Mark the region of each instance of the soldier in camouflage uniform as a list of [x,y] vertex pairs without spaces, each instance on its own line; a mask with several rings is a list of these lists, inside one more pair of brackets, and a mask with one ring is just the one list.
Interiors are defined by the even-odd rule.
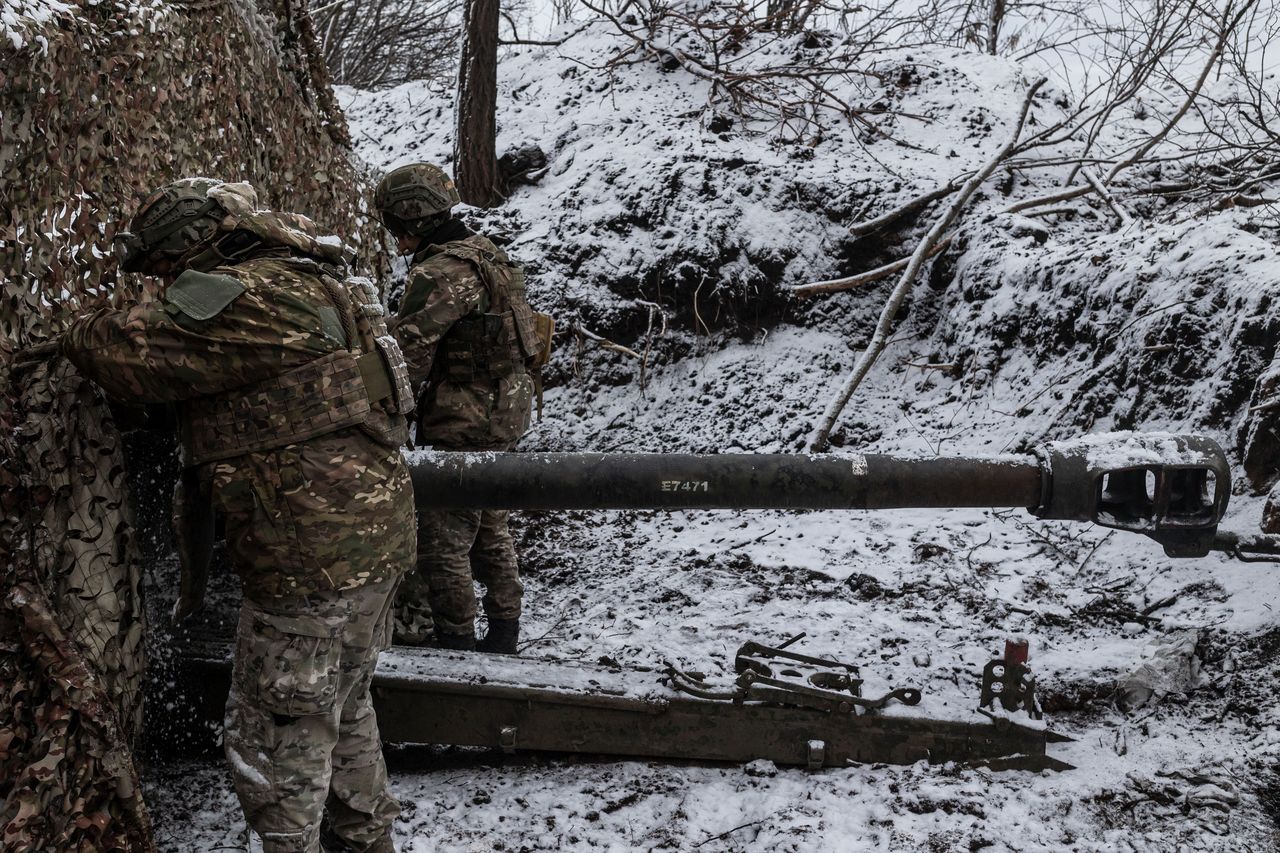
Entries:
[[83,373],[121,401],[178,403],[189,502],[197,492],[224,517],[228,555],[242,581],[245,601],[239,620],[224,740],[237,794],[267,853],[320,851],[321,822],[325,811],[342,850],[393,852],[390,829],[399,807],[389,791],[369,689],[379,652],[388,645],[394,589],[413,558],[413,494],[399,448],[407,439],[405,416],[413,404],[399,351],[388,335],[373,285],[345,276],[346,249],[334,238],[317,238],[309,219],[258,210],[252,187],[188,178],[155,191],[132,221],[135,235],[126,235],[124,269],[159,276],[167,283],[159,303],[93,313],[76,321],[62,338],[61,350]]
[[[459,198],[452,181],[439,167],[423,163],[401,167],[384,176],[375,193],[375,203],[388,230],[397,238],[401,253],[413,253],[407,286],[391,329],[403,348],[412,384],[420,389],[416,445],[454,451],[509,450],[528,428],[535,383],[525,364],[540,351],[533,313],[524,296],[524,272],[487,238],[473,233],[451,213]],[[434,619],[435,638],[443,648],[477,649],[474,628],[476,605],[473,578],[485,586],[484,606],[490,629],[478,646],[481,651],[515,654],[517,648],[522,589],[506,511],[455,510],[419,512],[417,573],[407,577],[397,599],[399,640],[423,641]]]

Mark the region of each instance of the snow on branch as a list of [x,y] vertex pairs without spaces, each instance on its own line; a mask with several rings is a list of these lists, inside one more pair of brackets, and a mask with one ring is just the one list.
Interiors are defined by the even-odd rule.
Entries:
[[1031,84],[1024,98],[1017,120],[1007,141],[960,189],[950,206],[918,244],[900,279],[888,298],[879,318],[873,337],[861,355],[843,389],[829,407],[825,416],[810,443],[811,450],[819,452],[828,448],[832,428],[852,396],[887,344],[894,320],[920,269],[982,183],[1010,156],[1018,149],[1018,143],[1035,95],[1045,82],[1044,77]]
[[[872,92],[864,82],[879,79],[879,74],[864,57],[884,48],[884,22],[874,17],[841,38],[803,28],[822,2],[783,4],[761,17],[754,6],[742,2],[687,6],[654,2],[644,5],[629,2],[616,12],[598,0],[583,0],[582,6],[611,25],[631,43],[608,62],[610,68],[653,61],[669,71],[680,70],[710,84],[712,105],[739,116],[749,127],[763,125],[779,136],[795,140],[816,140],[828,134],[824,116],[835,114],[868,138],[891,138],[884,122],[876,119],[893,114],[882,105],[862,105],[856,96]],[[773,62],[766,58],[786,48],[787,61]]]
[[[793,287],[791,291],[794,296],[806,297],[847,290],[882,280],[908,268],[912,258],[903,258],[868,271],[838,279],[817,282]],[[950,245],[953,235],[949,235],[941,239],[928,250],[926,260],[942,252]]]
[[[1207,81],[1214,69],[1220,65],[1224,51],[1246,17],[1256,5],[1257,0],[1246,0],[1240,3],[1228,2],[1215,23],[1214,42],[1194,83],[1187,87],[1177,109],[1168,117],[1157,131],[1134,145],[1128,153],[1111,161],[1105,175],[1098,175],[1082,167],[1073,170],[1068,181],[1079,172],[1084,172],[1085,183],[1020,201],[1008,207],[1006,212],[1017,213],[1049,205],[1054,205],[1095,193],[1115,212],[1123,225],[1129,221],[1129,215],[1117,203],[1108,188],[1122,172],[1146,161],[1147,157],[1166,140],[1183,119],[1195,108]],[[1167,51],[1153,50],[1147,64],[1137,73],[1134,85],[1124,89],[1121,95],[1104,105],[1096,114],[1097,119],[1081,154],[1081,163],[1087,157],[1103,123],[1112,115],[1119,104],[1130,99],[1139,84],[1148,81],[1152,69],[1166,59]]]

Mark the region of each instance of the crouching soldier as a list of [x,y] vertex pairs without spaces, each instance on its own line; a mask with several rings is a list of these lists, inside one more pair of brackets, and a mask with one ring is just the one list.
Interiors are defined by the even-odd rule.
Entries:
[[[460,198],[450,178],[437,166],[419,162],[388,173],[376,189],[375,202],[385,226],[397,240],[400,251],[412,257],[406,290],[391,328],[405,354],[412,385],[419,389],[416,445],[451,451],[509,450],[528,428],[535,383],[527,366],[542,353],[537,321],[525,298],[524,272],[487,238],[473,233],[451,213]],[[476,649],[474,579],[485,585],[484,607],[490,629],[478,646],[481,651],[515,654],[517,650],[522,590],[507,512],[491,510],[420,511],[417,572],[407,577],[397,598],[399,641],[426,642],[433,622],[438,645],[451,649]]]
[[[327,809],[335,849],[392,852],[391,825],[399,809],[389,790],[369,687],[379,652],[388,646],[393,590],[413,559],[413,507],[410,482],[398,448],[408,439],[405,416],[412,404],[398,349],[386,334],[376,290],[346,275],[344,249],[336,239],[318,237],[307,218],[258,210],[252,187],[198,178],[167,184],[146,199],[123,242],[123,269],[158,276],[166,283],[159,304],[100,311],[77,320],[62,338],[61,351],[111,396],[133,402],[177,402],[182,432],[187,507],[213,507],[224,519],[228,554],[244,588],[225,725],[225,749],[244,814],[269,853],[312,853],[321,849],[321,821]],[[208,510],[178,526],[211,526]]]

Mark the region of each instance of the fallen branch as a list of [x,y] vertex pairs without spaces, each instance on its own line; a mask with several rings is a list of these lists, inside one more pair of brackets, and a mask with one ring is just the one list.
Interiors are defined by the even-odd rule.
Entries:
[[1014,150],[1021,135],[1035,94],[1046,81],[1043,77],[1036,80],[1027,91],[1017,120],[1008,140],[977,173],[966,182],[945,214],[937,220],[926,236],[921,240],[902,275],[882,310],[874,335],[856,364],[853,372],[841,393],[829,408],[811,443],[811,451],[820,452],[828,447],[830,433],[837,419],[888,342],[893,322],[920,269],[934,248],[980,186]]
[[711,331],[703,319],[700,313],[698,303],[698,299],[700,291],[706,280],[705,272],[694,291],[692,303],[692,309],[695,320],[695,333],[698,327],[702,328],[702,333],[709,337],[711,336]]
[[955,363],[931,363],[925,362],[905,361],[902,366],[924,370],[935,370],[949,373],[953,373],[957,372],[959,365]]
[[1242,208],[1251,208],[1263,206],[1280,205],[1280,198],[1271,198],[1263,196],[1256,196],[1236,195],[1222,197],[1212,204],[1201,209],[1197,215],[1201,216],[1214,212],[1237,207]]
[[641,354],[631,349],[591,332],[575,322],[571,328],[571,330],[579,340],[580,343],[584,341],[593,343],[603,349],[623,354],[639,360],[643,360]]
[[1006,208],[1005,213],[1018,213],[1038,207],[1074,200],[1092,192],[1092,188],[1086,185],[1069,188],[1045,195],[1023,200]]
[[1036,210],[1026,214],[1029,217],[1044,217],[1060,215],[1067,215],[1076,216],[1081,213],[1077,208],[1071,207],[1054,207],[1040,210]]
[[736,832],[743,829],[761,824],[765,819],[762,818],[744,823],[718,834],[705,839],[694,846],[696,848],[700,848],[706,844],[723,839]]
[[662,323],[659,336],[665,335],[667,331],[667,318],[665,313],[657,303],[638,299],[637,304],[648,308],[648,318],[644,350],[641,359],[639,383],[642,392],[646,386],[648,361],[652,350],[654,313],[661,317]]
[[1081,172],[1086,181],[1110,208],[1117,217],[1122,228],[1130,224],[1131,219],[1127,212],[1120,206],[1100,178],[1092,169],[1085,168]]
[[[905,269],[909,265],[911,257],[901,259],[871,270],[841,279],[822,281],[793,287],[791,291],[794,296],[806,297],[850,289],[884,279]],[[931,248],[927,257],[932,257],[946,249],[954,235],[948,235]]]
[[894,224],[902,218],[913,215],[934,202],[952,194],[960,188],[961,175],[944,186],[916,198],[872,219],[861,221],[849,226],[849,233],[854,236],[862,236],[882,230]]
[[1144,616],[1150,616],[1157,610],[1163,609],[1171,606],[1177,602],[1179,598],[1179,594],[1175,593],[1158,600],[1145,607],[1140,613]]

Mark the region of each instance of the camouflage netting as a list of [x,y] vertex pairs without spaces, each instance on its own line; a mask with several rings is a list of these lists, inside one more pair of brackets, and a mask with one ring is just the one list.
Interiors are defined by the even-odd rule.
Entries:
[[151,187],[191,173],[252,182],[270,207],[305,212],[358,247],[367,264],[384,263],[381,231],[366,217],[368,186],[350,155],[346,128],[319,58],[306,5],[290,0],[240,0],[186,4],[36,0],[16,0],[0,13],[0,445],[0,846],[7,850],[153,850],[132,751],[140,727],[143,662],[142,565],[126,489],[123,440],[101,395],[58,359],[21,372],[11,368],[13,351],[48,339],[84,310],[152,293],[143,279],[118,275],[110,246],[116,229]]

